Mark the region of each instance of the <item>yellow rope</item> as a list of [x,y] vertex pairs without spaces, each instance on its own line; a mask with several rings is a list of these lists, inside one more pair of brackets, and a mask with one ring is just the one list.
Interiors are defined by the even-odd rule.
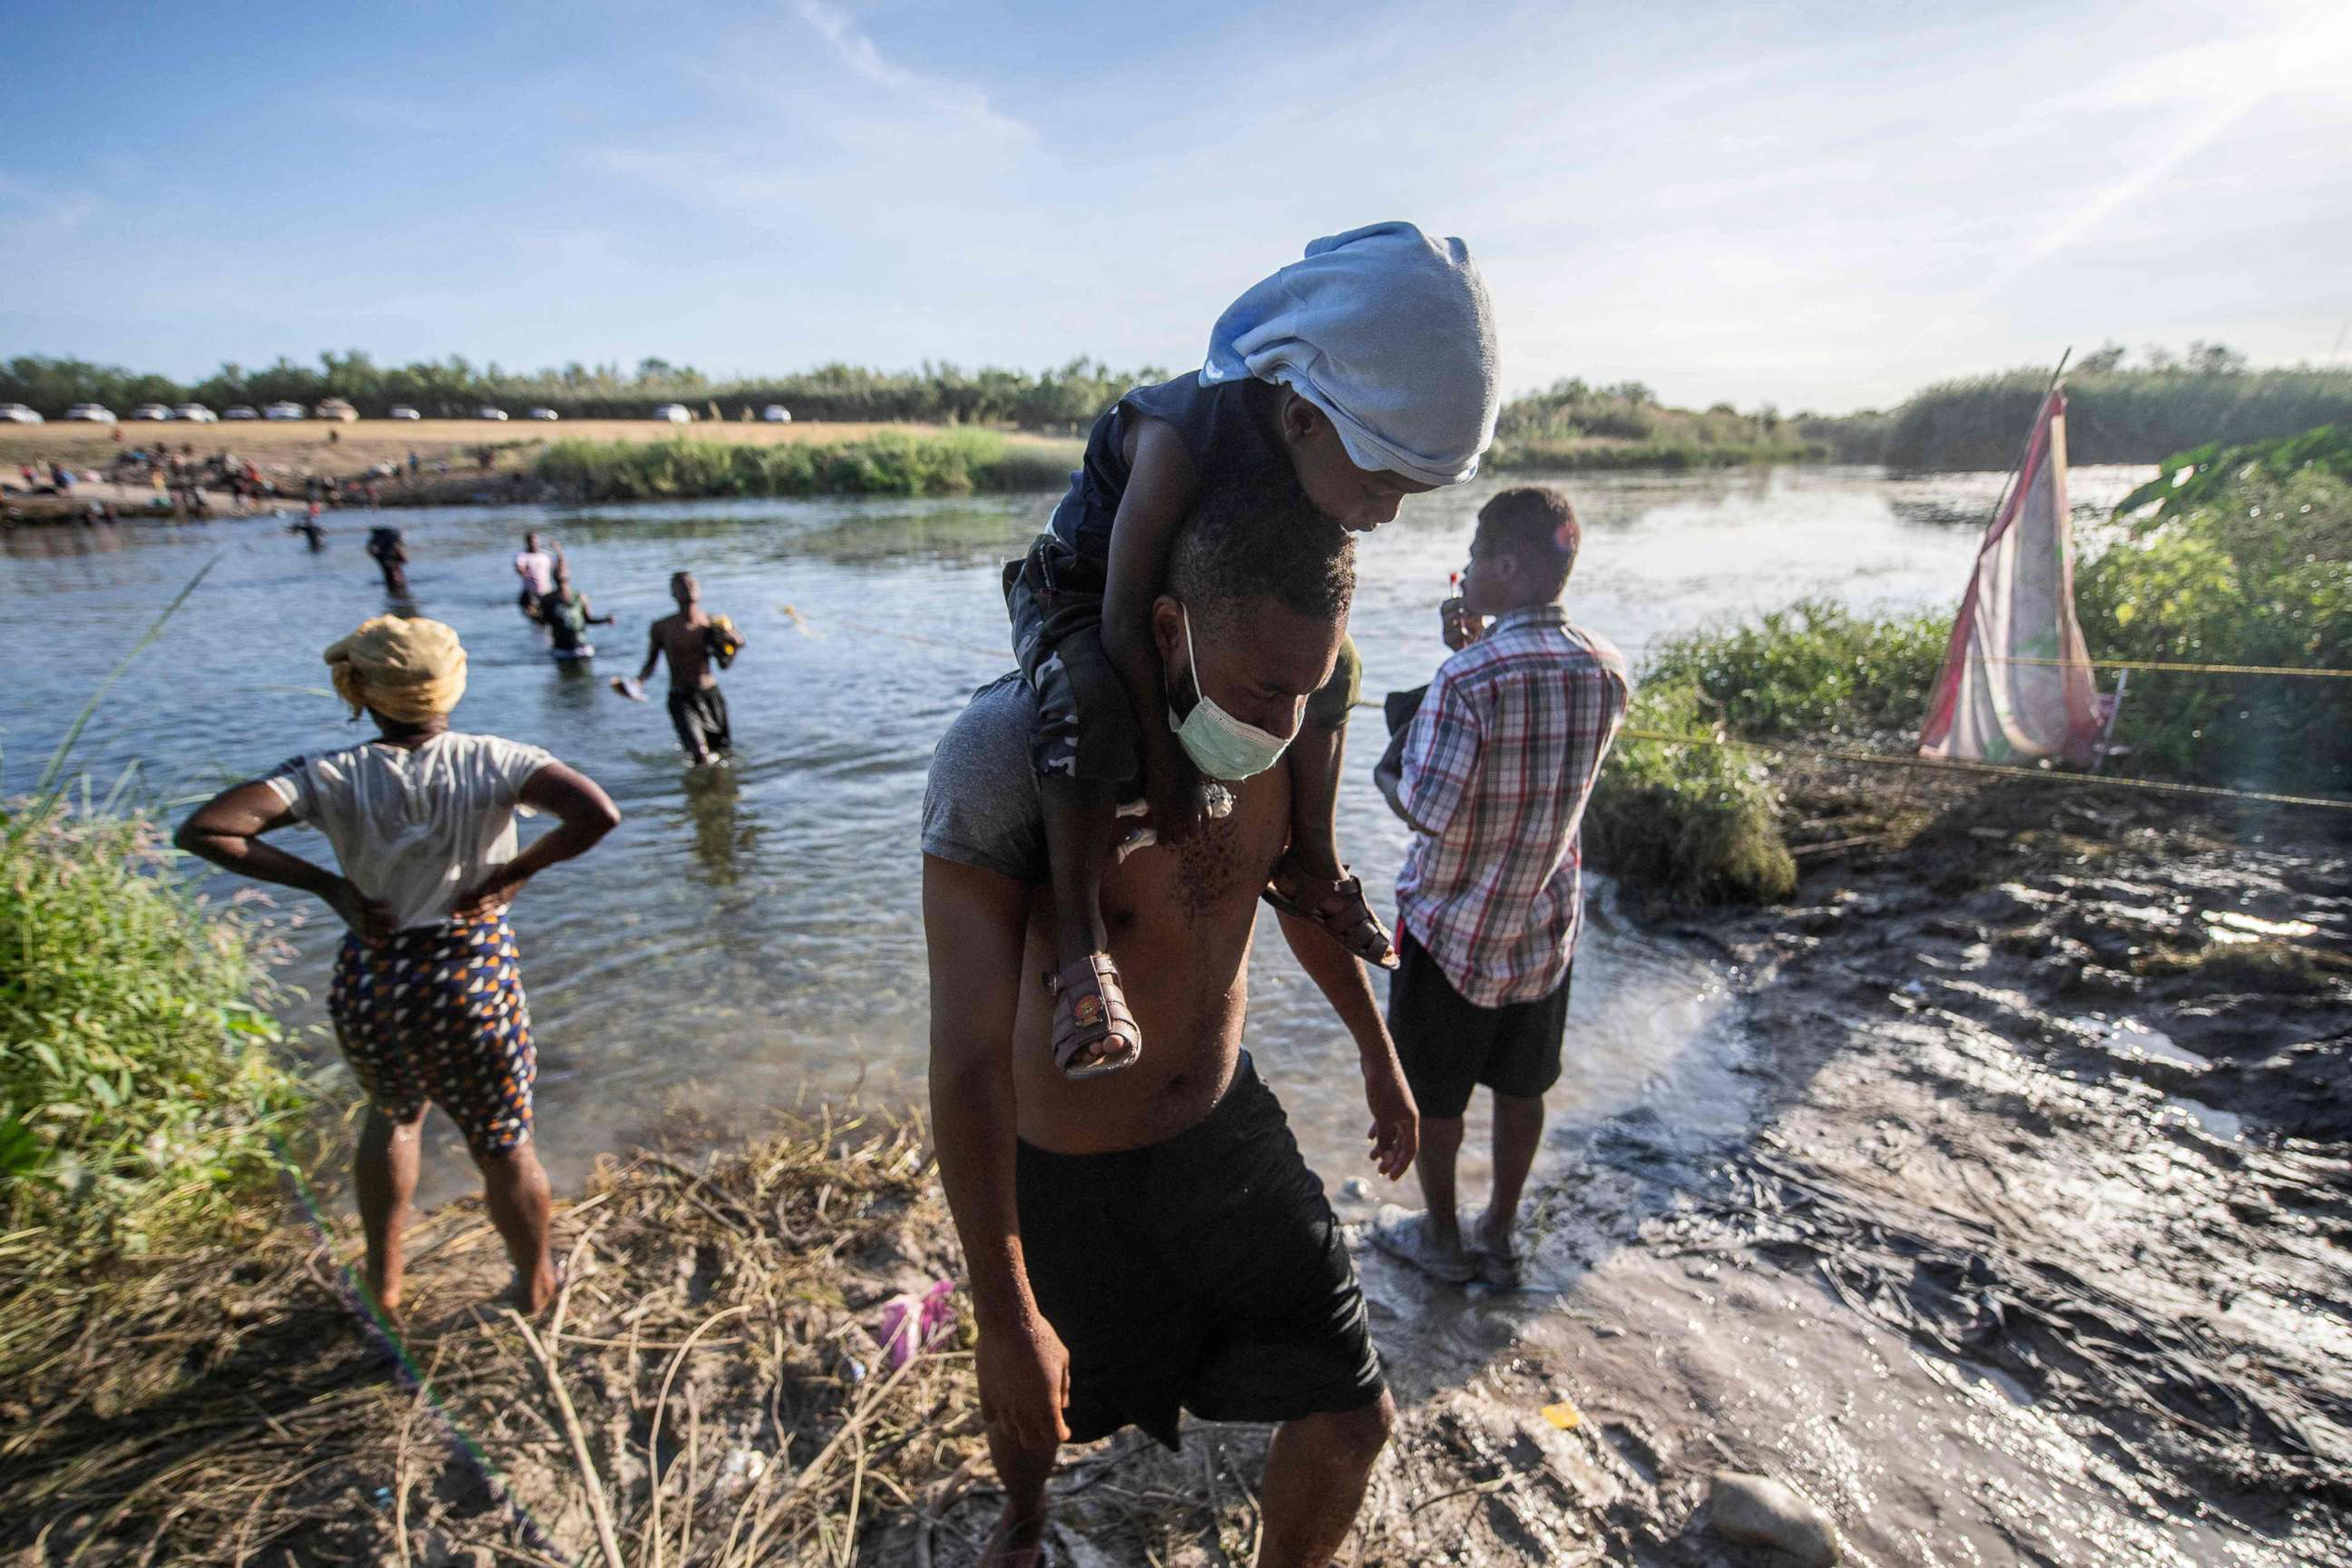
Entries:
[[1980,661],[2045,667],[2085,668],[2097,669],[2317,678],[2352,679],[2352,669],[2128,660],[2091,659],[2078,660],[2021,656],[1971,655]]
[[2080,786],[2131,789],[2146,792],[2352,811],[2352,799],[2261,792],[2168,781],[2078,773],[1963,760],[1891,755],[1843,749],[1792,746],[1738,740],[1718,735],[1689,736],[1625,726],[1618,732],[1624,737],[1674,744],[1713,744],[1723,748],[1804,756],[1853,763],[2020,778]]
[[[2123,788],[2142,792],[2351,811],[2352,799],[2279,794],[2166,781],[2076,773],[1985,763],[1892,755],[1848,750],[1790,746],[1737,740],[1722,736],[1692,736],[1627,727],[1618,732],[1627,738],[1685,745],[1711,744],[1730,749],[1806,756],[1851,763],[2021,778],[2086,787]],[[873,636],[1007,659],[1009,652],[837,618],[834,625]],[[1382,706],[1372,699],[1360,699],[1353,706],[1366,709]],[[2291,670],[2296,674],[2344,674],[2352,672]],[[2226,670],[2240,667],[2188,667]]]

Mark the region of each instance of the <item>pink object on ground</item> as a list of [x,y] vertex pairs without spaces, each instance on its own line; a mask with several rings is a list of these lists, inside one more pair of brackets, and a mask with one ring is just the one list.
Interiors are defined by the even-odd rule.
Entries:
[[877,1337],[882,1346],[887,1365],[893,1370],[904,1366],[919,1351],[929,1349],[945,1338],[953,1326],[954,1311],[951,1300],[955,1288],[951,1280],[939,1279],[920,1297],[904,1292],[885,1303]]

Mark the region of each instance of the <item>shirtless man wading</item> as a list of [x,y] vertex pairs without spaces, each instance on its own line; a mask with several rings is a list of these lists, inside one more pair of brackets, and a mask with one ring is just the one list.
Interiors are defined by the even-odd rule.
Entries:
[[712,647],[713,634],[719,625],[702,610],[698,582],[689,572],[674,573],[670,585],[677,611],[652,623],[646,657],[637,679],[640,683],[650,679],[658,662],[667,656],[670,671],[668,710],[681,746],[697,765],[708,765],[731,750],[731,732],[725,700],[719,689],[713,663],[731,659],[733,641],[723,653]]
[[[1265,755],[1247,780],[1230,783],[1235,807],[1184,843],[1139,848],[1103,880],[1103,916],[1148,1047],[1135,1068],[1084,1082],[1061,1077],[1049,1049],[1054,921],[1041,811],[1028,746],[1034,699],[1016,674],[982,689],[938,745],[924,809],[924,905],[931,977],[931,1102],[941,1173],[969,1265],[978,1317],[978,1389],[1007,1504],[983,1562],[1003,1568],[1038,1563],[1046,1482],[1061,1441],[1094,1441],[1132,1423],[1173,1447],[1181,1407],[1205,1419],[1279,1422],[1262,1485],[1262,1566],[1328,1563],[1347,1534],[1393,1419],[1354,1272],[1318,1179],[1305,1166],[1279,1105],[1242,1049],[1248,957],[1260,894],[1289,839],[1288,773]],[[1348,538],[1295,495],[1212,491],[1180,533],[1151,621],[1181,739],[1203,720],[1277,754],[1333,668],[1353,584]],[[1372,1163],[1391,1181],[1410,1165],[1418,1120],[1362,966],[1317,927],[1282,916],[1285,938],[1355,1039],[1372,1118]]]

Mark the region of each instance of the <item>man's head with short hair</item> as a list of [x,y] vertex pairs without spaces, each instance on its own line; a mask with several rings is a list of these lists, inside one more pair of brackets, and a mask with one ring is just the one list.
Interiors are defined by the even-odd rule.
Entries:
[[1203,689],[1237,720],[1286,737],[1295,732],[1302,702],[1329,677],[1351,604],[1354,584],[1354,543],[1352,534],[1318,511],[1293,477],[1280,474],[1218,483],[1201,495],[1171,545],[1164,594],[1154,605],[1153,621],[1172,711],[1181,719]]
[[1550,488],[1526,486],[1500,490],[1481,507],[1471,547],[1471,563],[1460,584],[1465,607],[1472,615],[1489,616],[1558,600],[1571,574],[1580,542],[1580,527],[1566,495]]
[[541,549],[540,536],[534,531],[527,531],[523,538],[524,549],[526,552],[539,552]]
[[691,573],[684,571],[675,572],[670,580],[670,591],[675,601],[681,610],[688,609],[698,600],[698,584]]

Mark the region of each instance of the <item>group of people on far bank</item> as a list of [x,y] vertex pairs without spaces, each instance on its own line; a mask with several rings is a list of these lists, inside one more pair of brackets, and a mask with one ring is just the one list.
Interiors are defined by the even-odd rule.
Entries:
[[[1006,1505],[982,1560],[996,1568],[1042,1562],[1046,1483],[1060,1447],[1135,1426],[1172,1446],[1181,1416],[1279,1423],[1260,1489],[1263,1564],[1328,1563],[1349,1531],[1395,1413],[1339,1223],[1244,1042],[1247,958],[1261,902],[1352,1042],[1379,1173],[1417,1173],[1424,1206],[1383,1208],[1372,1241],[1440,1280],[1515,1288],[1527,1266],[1516,1215],[1561,1064],[1580,900],[1579,826],[1628,698],[1622,658],[1561,607],[1581,537],[1568,499],[1543,488],[1503,489],[1480,510],[1458,595],[1435,607],[1444,654],[1425,690],[1391,699],[1392,731],[1374,779],[1412,833],[1391,934],[1340,853],[1336,801],[1361,671],[1347,633],[1361,536],[1393,518],[1405,496],[1471,479],[1494,433],[1496,335],[1484,283],[1462,242],[1386,223],[1318,241],[1222,314],[1200,373],[1131,392],[1101,416],[1045,534],[1003,574],[1019,669],[980,689],[938,742],[919,826],[929,963],[933,1134],[978,1318],[977,1390]],[[351,926],[332,992],[337,1034],[372,1106],[359,1156],[370,1288],[388,1308],[401,1299],[399,1232],[426,1105],[442,1104],[480,1161],[527,1310],[548,1298],[545,1180],[530,1151],[532,1046],[505,908],[530,878],[589,847],[619,820],[604,792],[533,746],[447,730],[465,671],[454,634],[432,622],[380,617],[327,650],[339,694],[376,721],[378,738],[236,786],[191,816],[180,842],[222,865],[319,893]],[[1454,1180],[1465,1107],[1482,1083],[1495,1096],[1495,1183],[1481,1213],[1465,1219]],[[678,675],[701,668],[690,580],[653,640]],[[289,821],[316,822],[336,847],[340,876],[269,847],[261,836]],[[511,815],[519,803],[552,811],[559,826],[518,853]],[[1384,1011],[1369,969],[1391,973]]]

